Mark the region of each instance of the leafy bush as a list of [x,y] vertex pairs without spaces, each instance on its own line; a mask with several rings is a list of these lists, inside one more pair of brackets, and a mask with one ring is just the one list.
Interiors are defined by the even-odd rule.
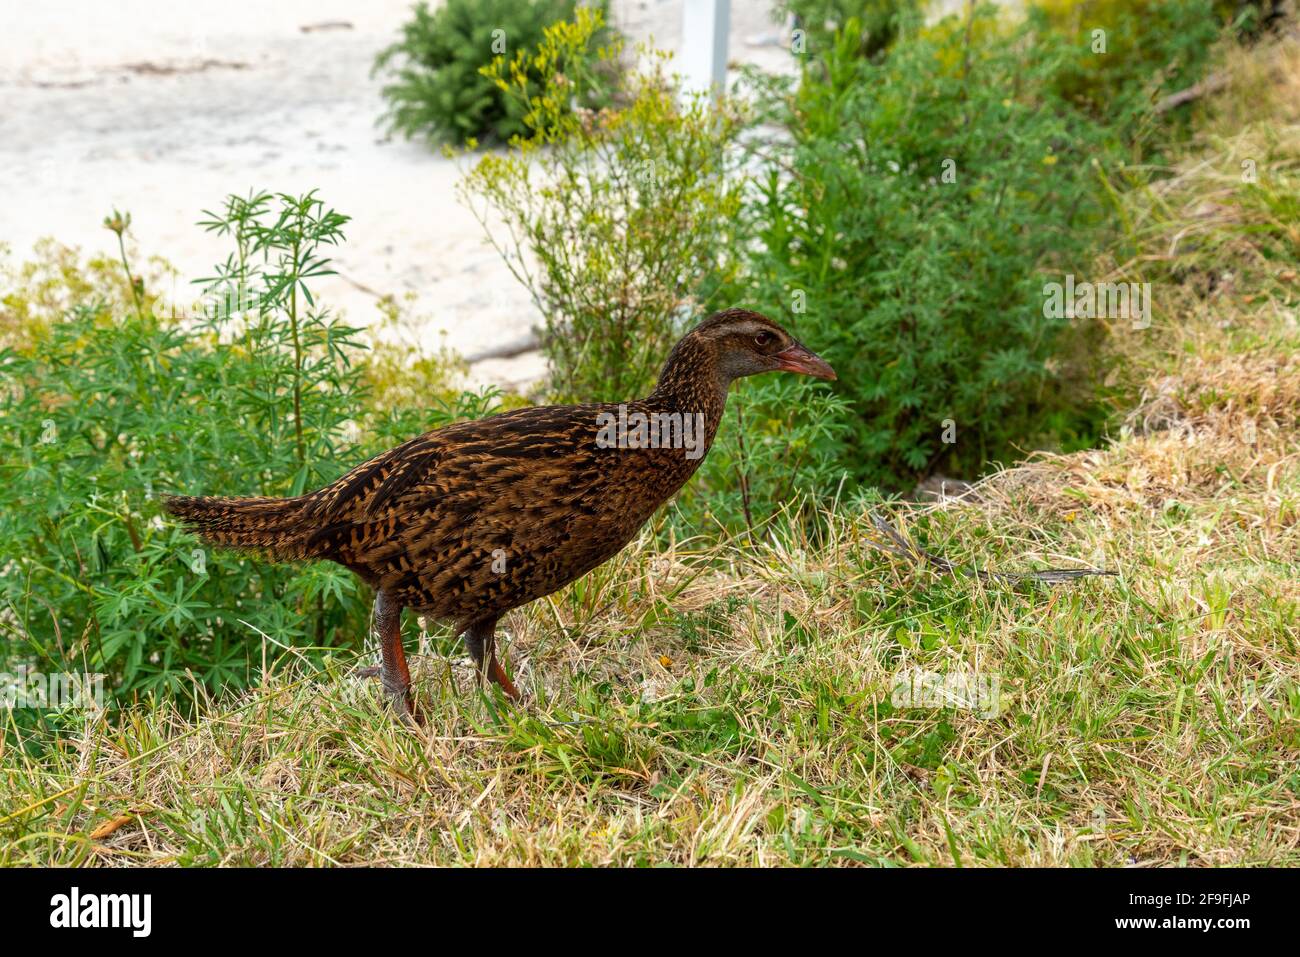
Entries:
[[1267,31],[1280,32],[1281,27],[1294,17],[1293,5],[1284,0],[1216,0],[1214,7],[1221,21],[1239,38],[1246,41],[1257,39]]
[[841,373],[834,389],[850,408],[836,462],[859,482],[901,490],[940,466],[951,474],[974,475],[989,461],[1046,441],[1077,443],[1094,437],[1101,411],[1068,389],[1089,330],[1044,317],[1043,280],[1086,266],[1109,222],[1095,158],[1113,154],[1117,134],[1051,94],[1062,63],[1072,55],[1065,37],[999,26],[987,8],[963,29],[936,29],[903,38],[878,62],[858,57],[852,30],[787,98],[786,124],[793,140],[771,165],[752,214],[761,239],[736,296],[783,304],[785,314]]
[[[1080,40],[1079,23],[1061,25],[1041,10],[1016,25],[988,7],[923,28],[908,3],[867,5],[895,27],[891,45],[864,51],[862,23],[848,18],[831,48],[808,60],[797,87],[761,79],[758,115],[779,120],[790,136],[762,143],[745,171],[754,188],[737,194],[741,124],[733,102],[674,113],[661,78],[637,78],[625,109],[565,115],[559,105],[581,85],[581,70],[567,69],[568,49],[583,50],[582,21],[554,28],[537,59],[564,79],[533,100],[516,154],[480,160],[466,187],[508,224],[503,252],[546,316],[553,393],[560,398],[630,396],[649,385],[696,292],[720,304],[746,303],[774,312],[842,372],[833,397],[815,384],[778,377],[738,385],[734,428],[725,428],[696,485],[703,500],[684,499],[688,514],[753,527],[803,491],[831,492],[845,474],[857,483],[904,490],[935,468],[972,476],[990,462],[1042,444],[1077,448],[1096,439],[1104,414],[1094,391],[1099,324],[1080,319],[1069,325],[1044,315],[1043,281],[1087,268],[1112,231],[1104,164],[1146,155],[1155,94],[1196,81],[1205,65],[1206,3],[1172,0],[1146,9],[1141,70],[1107,63],[1097,81],[1113,100],[1105,116],[1073,81],[1098,55]],[[523,102],[528,90],[498,60],[488,72]],[[1122,51],[1144,19],[1125,12],[1112,28]],[[638,171],[652,165],[659,177],[654,190],[642,189]],[[642,268],[663,251],[679,269]],[[800,6],[804,17],[833,17],[831,7]],[[674,189],[683,184],[697,190],[688,204]]]
[[795,52],[815,56],[822,56],[832,48],[850,21],[854,23],[854,50],[861,56],[876,56],[892,45],[904,23],[919,14],[920,4],[915,0],[784,0],[776,5],[774,13],[780,17],[794,16],[797,29],[803,32],[803,49],[796,48]]
[[[779,533],[785,530],[774,525],[778,520],[796,524],[793,512],[783,516],[781,510],[833,498],[849,471],[839,459],[850,432],[850,406],[824,384],[800,376],[776,373],[741,380],[732,386],[725,422],[691,486],[678,498],[676,524],[681,534],[694,534],[715,524],[730,532]],[[823,350],[815,329],[796,318],[782,317],[764,301],[761,305],[819,353]],[[815,519],[806,527],[816,527]]]
[[[543,345],[550,363],[550,393],[559,400],[626,399],[646,392],[700,297],[735,265],[734,240],[742,186],[734,174],[735,144],[743,122],[736,103],[699,96],[682,103],[659,54],[645,71],[626,76],[617,109],[568,111],[566,104],[602,83],[603,64],[620,56],[617,45],[606,49],[595,63],[586,62],[584,53],[601,28],[600,13],[582,8],[573,20],[550,27],[535,57],[498,58],[486,73],[521,110],[526,135],[515,140],[509,153],[484,155],[462,183],[463,192],[518,279],[528,288],[547,322]],[[538,94],[533,94],[533,70],[549,78]],[[506,228],[493,228],[498,216]]]
[[[0,243],[0,348],[29,351],[37,339],[76,304],[96,296],[129,305],[132,301],[129,281],[124,275],[120,260],[101,255],[84,260],[78,250],[48,238],[36,241],[31,260],[15,263],[8,248]],[[166,267],[155,260],[149,279],[160,283],[165,277]]]
[[1211,0],[1090,0],[1080,3],[1069,0],[1039,0],[1030,7],[1030,20],[1036,30],[1066,40],[1065,53],[1054,75],[1053,87],[1058,95],[1080,106],[1119,131],[1129,134],[1134,124],[1144,118],[1150,105],[1161,95],[1188,88],[1200,78],[1208,61],[1209,51],[1221,28]]
[[[375,63],[375,72],[392,68],[393,78],[381,91],[388,102],[386,121],[390,129],[411,138],[427,137],[461,143],[489,137],[503,142],[528,132],[523,120],[527,102],[509,97],[482,71],[499,55],[518,56],[524,67],[528,89],[534,91],[548,79],[531,61],[547,25],[573,16],[577,0],[447,0],[433,12],[423,0],[413,8],[413,18],[402,27],[402,39],[380,52]],[[611,30],[603,29],[590,37],[592,49],[610,39]]]
[[[50,301],[72,298],[65,317],[39,326],[21,347],[0,351],[0,443],[5,469],[0,502],[0,658],[41,668],[104,673],[117,696],[189,694],[196,683],[210,689],[247,686],[279,643],[312,653],[331,646],[356,646],[365,635],[369,598],[354,577],[336,565],[278,566],[229,552],[210,552],[160,514],[159,493],[291,495],[330,480],[369,453],[451,418],[486,413],[492,396],[467,396],[437,410],[366,412],[368,372],[356,333],[315,301],[310,281],[331,272],[322,251],[341,240],[346,220],[315,198],[261,195],[231,198],[205,225],[231,238],[235,250],[207,284],[206,313],[170,318],[171,308],[154,308],[142,282],[102,284],[61,262],[60,269],[77,278],[59,295],[45,282],[35,291]],[[7,297],[15,314],[28,310],[21,288]]]

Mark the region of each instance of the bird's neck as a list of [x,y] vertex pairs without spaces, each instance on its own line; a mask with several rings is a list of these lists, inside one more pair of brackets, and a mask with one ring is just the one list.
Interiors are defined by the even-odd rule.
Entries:
[[710,436],[715,431],[725,407],[729,381],[720,373],[713,350],[692,336],[687,336],[678,342],[668,357],[655,389],[645,400],[648,404],[683,413],[703,413],[709,426]]

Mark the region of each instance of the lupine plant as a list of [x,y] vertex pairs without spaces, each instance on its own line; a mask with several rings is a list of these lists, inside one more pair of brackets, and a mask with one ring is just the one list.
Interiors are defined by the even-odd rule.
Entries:
[[[365,354],[357,333],[322,306],[311,284],[331,272],[327,251],[342,240],[346,217],[328,208],[315,194],[230,196],[219,210],[205,214],[204,227],[230,239],[233,251],[202,284],[206,310],[176,317],[139,280],[82,295],[62,319],[51,323],[24,346],[0,352],[0,438],[4,467],[0,495],[0,658],[43,671],[104,672],[117,699],[248,686],[268,657],[287,653],[314,656],[335,645],[358,646],[365,634],[366,600],[355,578],[338,567],[273,565],[206,548],[161,515],[159,494],[293,495],[331,480],[403,431],[406,437],[457,416],[483,414],[495,401],[489,393],[439,407],[373,413],[366,406]],[[126,232],[126,217],[113,216],[110,224]]]

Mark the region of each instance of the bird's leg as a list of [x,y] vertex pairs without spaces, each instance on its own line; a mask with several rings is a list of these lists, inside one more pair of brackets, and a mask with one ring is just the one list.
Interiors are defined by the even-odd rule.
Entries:
[[417,719],[410,690],[411,680],[401,640],[401,619],[402,607],[381,588],[376,595],[373,616],[372,632],[380,647],[382,664],[379,673],[382,686],[394,709],[403,720],[414,724]]
[[489,678],[499,685],[507,696],[516,701],[522,697],[495,656],[495,629],[497,620],[493,618],[470,626],[464,633],[465,644],[474,660],[479,677],[480,683]]

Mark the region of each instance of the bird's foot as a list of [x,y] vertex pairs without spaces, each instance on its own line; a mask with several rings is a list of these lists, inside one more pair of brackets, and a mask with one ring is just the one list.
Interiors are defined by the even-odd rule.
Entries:
[[504,693],[512,702],[517,703],[522,700],[522,696],[494,655],[490,665],[490,677],[501,688]]
[[385,688],[385,694],[393,711],[403,723],[413,728],[421,727],[425,721],[423,715],[416,706],[409,688],[405,689],[391,689]]
[[[424,723],[423,715],[416,706],[409,686],[403,687],[383,682],[383,690],[390,707],[402,722],[413,727],[418,727]],[[363,679],[379,678],[383,681],[383,669],[380,665],[353,669],[352,676]]]

